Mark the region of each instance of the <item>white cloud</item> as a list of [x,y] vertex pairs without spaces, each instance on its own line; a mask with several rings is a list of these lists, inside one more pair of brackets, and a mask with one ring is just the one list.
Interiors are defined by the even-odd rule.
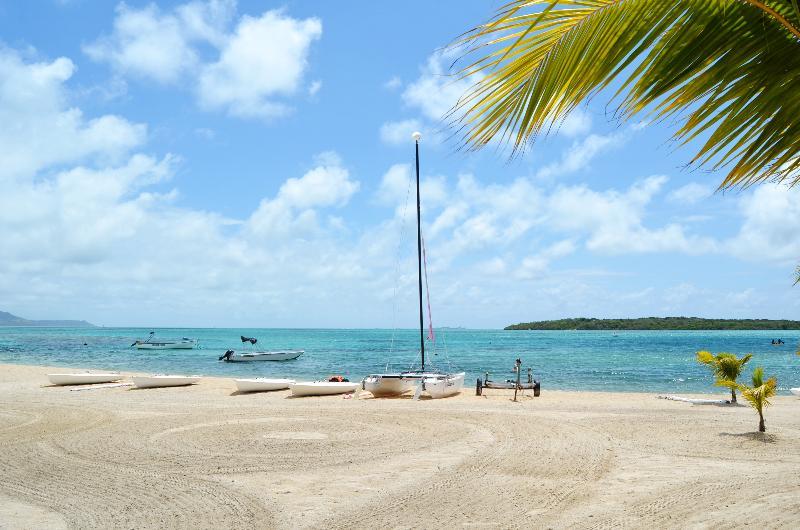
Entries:
[[295,236],[315,232],[319,227],[316,208],[343,207],[359,188],[359,183],[349,179],[349,172],[341,166],[341,161],[335,153],[325,153],[318,157],[318,165],[299,178],[289,178],[281,187],[275,199],[263,199],[255,212],[250,216],[246,227],[249,232],[261,238],[275,238],[290,235]]
[[764,184],[755,188],[753,192],[742,197],[739,201],[740,210],[743,218],[743,224],[737,235],[726,242],[726,248],[734,255],[745,260],[794,262],[800,258],[800,208],[800,192],[793,188],[775,184]]
[[[259,17],[242,16],[231,31],[230,26],[236,15],[236,6],[234,0],[207,0],[183,4],[168,12],[163,12],[154,4],[138,9],[119,4],[113,32],[84,47],[84,52],[95,61],[109,63],[117,74],[151,80],[164,84],[178,84],[196,89],[199,104],[205,109],[225,111],[232,115],[248,118],[270,118],[287,113],[291,107],[280,99],[297,93],[308,65],[308,56],[311,43],[321,37],[322,25],[318,18],[295,19],[278,10],[267,11]],[[218,58],[212,61],[204,57],[204,50],[209,47],[218,52]],[[314,95],[322,85],[318,79],[309,86],[309,94]]]
[[98,156],[111,159],[144,142],[146,135],[146,125],[132,124],[119,116],[109,115],[86,119],[80,109],[69,106],[64,85],[71,77],[76,68],[69,59],[62,57],[50,62],[24,63],[18,53],[13,50],[0,48],[0,122],[6,125],[0,129],[0,181],[4,178],[30,176],[47,166],[76,162],[90,156]]
[[308,94],[312,97],[316,95],[322,87],[322,81],[318,80],[314,80],[316,81],[311,82],[308,88]]
[[534,279],[539,277],[546,272],[550,263],[554,260],[573,254],[578,249],[572,240],[567,239],[559,241],[545,248],[538,253],[524,258],[520,266],[515,273],[515,278],[526,279]]
[[591,129],[592,123],[591,116],[585,111],[579,108],[575,108],[559,125],[558,133],[568,137],[575,137],[587,134]]
[[714,192],[714,188],[708,185],[696,183],[689,183],[669,193],[666,198],[669,202],[676,204],[693,205],[711,196]]
[[577,233],[588,234],[587,249],[613,254],[648,252],[679,252],[691,254],[700,254],[716,251],[716,242],[710,238],[687,236],[682,225],[670,224],[657,229],[647,229],[643,223],[645,208],[655,195],[659,193],[667,180],[665,176],[655,176],[639,181],[623,193],[612,190],[601,192],[594,191],[584,186],[563,187],[556,190],[549,200],[549,220],[556,228]]
[[403,92],[402,97],[406,104],[421,111],[424,117],[435,122],[440,121],[451,109],[475,82],[479,81],[481,77],[479,73],[469,79],[459,79],[448,74],[449,63],[456,57],[458,50],[448,50],[441,52],[437,52],[430,56],[418,79],[408,85]]
[[593,158],[602,152],[622,145],[627,137],[622,133],[614,133],[607,135],[592,134],[582,140],[574,142],[571,147],[562,154],[561,160],[547,165],[539,170],[536,175],[539,179],[546,179],[581,170],[589,166]]
[[287,112],[286,106],[271,99],[274,95],[289,95],[295,93],[307,67],[307,57],[311,43],[321,37],[322,25],[319,19],[296,20],[278,11],[268,11],[258,18],[244,16],[233,34],[225,42],[218,61],[203,67],[199,77],[198,95],[202,106],[214,109],[226,109],[235,116],[268,118]]
[[384,88],[388,90],[396,90],[402,86],[402,81],[399,76],[394,76],[386,81],[383,85]]

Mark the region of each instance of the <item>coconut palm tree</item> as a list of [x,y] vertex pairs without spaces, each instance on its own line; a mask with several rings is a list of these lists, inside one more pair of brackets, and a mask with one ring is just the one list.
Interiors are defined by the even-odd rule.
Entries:
[[715,356],[711,353],[707,351],[698,351],[697,356],[698,362],[709,366],[716,378],[716,385],[729,388],[731,392],[731,403],[737,403],[736,389],[738,388],[737,380],[741,373],[744,365],[753,357],[750,353],[738,359],[734,354],[723,352]]
[[678,124],[675,139],[682,144],[700,138],[701,146],[690,162],[697,166],[729,170],[719,188],[744,186],[766,181],[800,184],[800,57],[800,1],[791,0],[510,0],[493,19],[465,33],[455,44],[465,50],[458,76],[477,80],[450,113],[467,147],[477,149],[496,139],[511,146],[516,154],[558,125],[577,106],[614,83],[617,118],[626,119],[639,115],[650,120],[670,119]]
[[772,377],[765,382],[763,380],[763,367],[758,367],[753,371],[752,382],[752,386],[748,386],[743,384],[739,385],[742,395],[759,414],[759,432],[766,432],[763,408],[770,405],[769,398],[775,396],[777,389],[777,381],[775,377]]

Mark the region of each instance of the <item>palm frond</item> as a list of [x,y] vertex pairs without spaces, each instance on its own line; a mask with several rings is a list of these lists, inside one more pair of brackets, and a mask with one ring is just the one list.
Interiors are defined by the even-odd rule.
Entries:
[[495,18],[467,33],[454,44],[466,47],[465,57],[473,58],[458,73],[462,78],[481,73],[481,78],[454,108],[450,116],[462,124],[464,145],[476,150],[496,138],[512,145],[514,154],[523,150],[541,134],[546,134],[578,105],[610,85],[616,79],[620,80],[618,116],[625,120],[641,113],[652,119],[678,118],[681,124],[674,136],[681,144],[703,137],[702,146],[690,162],[715,169],[730,168],[720,187],[745,186],[766,180],[800,182],[800,77],[800,41],[791,30],[800,27],[800,15],[796,0],[679,0],[656,2],[649,0],[513,0],[501,8]]

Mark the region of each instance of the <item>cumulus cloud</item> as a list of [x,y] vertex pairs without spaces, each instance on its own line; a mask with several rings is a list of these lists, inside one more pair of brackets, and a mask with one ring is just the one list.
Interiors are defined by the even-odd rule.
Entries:
[[743,223],[738,233],[725,243],[726,249],[736,256],[746,260],[762,261],[766,260],[792,263],[800,258],[800,194],[798,190],[777,184],[763,184],[739,200],[739,206],[743,219]]
[[431,55],[422,69],[420,76],[406,87],[402,94],[402,98],[407,105],[420,111],[425,118],[437,122],[443,118],[475,82],[479,81],[480,73],[469,79],[458,79],[450,76],[448,70],[449,64],[456,56],[457,50],[438,51]]
[[[380,129],[380,137],[383,142],[390,145],[411,145],[411,134],[416,131],[420,131],[423,127],[421,121],[416,119],[405,120],[392,122],[387,122],[382,125]],[[426,144],[428,139],[426,136]]]
[[310,44],[321,36],[323,24],[317,19],[295,20],[279,11],[268,11],[259,18],[243,17],[233,34],[227,39],[221,51],[219,60],[203,67],[200,73],[198,91],[201,105],[213,109],[224,108],[234,115],[246,117],[272,117],[286,112],[286,106],[271,99],[273,95],[288,95],[295,92],[307,67],[307,57]]
[[45,167],[75,162],[90,156],[113,158],[143,143],[146,138],[147,129],[145,125],[132,123],[118,116],[108,115],[86,119],[80,109],[69,106],[64,86],[74,73],[75,67],[70,59],[62,57],[49,62],[25,63],[15,50],[0,48],[0,121],[6,125],[0,129],[0,178],[29,177]]
[[[92,60],[109,63],[117,74],[151,80],[164,84],[182,85],[196,89],[199,105],[210,110],[222,110],[236,116],[248,118],[269,118],[287,113],[291,107],[281,99],[298,92],[308,65],[310,45],[321,37],[322,25],[318,18],[294,19],[281,10],[267,11],[258,17],[242,16],[232,29],[231,24],[236,16],[236,3],[232,0],[191,1],[165,13],[154,4],[138,9],[122,4],[118,5],[113,32],[85,46],[84,51]],[[218,57],[212,60],[204,56],[204,46],[216,50]],[[321,86],[321,81],[314,81],[308,89],[312,96]]]
[[591,130],[592,122],[591,117],[586,111],[576,107],[559,125],[558,131],[562,136],[575,137],[585,135]]
[[319,164],[299,178],[290,178],[281,186],[276,198],[263,200],[247,222],[246,227],[249,232],[261,238],[276,238],[291,235],[295,237],[313,232],[319,229],[316,208],[343,207],[360,187],[358,182],[350,180],[348,171],[342,167],[340,158],[334,153],[325,153],[318,157]]

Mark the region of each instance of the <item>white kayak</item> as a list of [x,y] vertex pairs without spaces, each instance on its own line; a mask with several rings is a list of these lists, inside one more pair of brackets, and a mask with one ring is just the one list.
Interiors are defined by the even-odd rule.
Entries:
[[287,389],[296,381],[292,379],[281,379],[259,378],[254,378],[250,379],[235,379],[238,392],[252,392],[271,391]]
[[790,388],[790,392],[794,395],[800,397],[800,388]]
[[242,362],[265,361],[283,361],[292,360],[297,358],[304,353],[304,350],[287,350],[277,351],[255,352],[243,352],[239,353],[229,350],[219,359],[228,362]]
[[166,375],[153,375],[151,376],[136,376],[132,377],[134,385],[139,388],[146,388],[169,387],[192,385],[200,381],[200,377],[196,376]]
[[304,396],[315,396],[340,394],[354,392],[360,385],[360,383],[350,382],[339,382],[317,381],[315,382],[297,382],[291,385],[292,395],[297,397]]
[[92,384],[118,382],[123,377],[118,373],[92,373],[86,372],[84,373],[66,373],[48,374],[48,378],[53,385],[75,385]]

